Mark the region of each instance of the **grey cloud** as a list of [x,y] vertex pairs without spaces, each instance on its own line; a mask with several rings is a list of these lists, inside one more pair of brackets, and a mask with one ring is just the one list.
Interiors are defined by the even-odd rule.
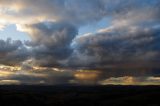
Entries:
[[[109,0],[61,0],[34,0],[36,1],[30,0],[11,0],[13,1],[7,0],[2,0],[0,1],[1,5],[0,6],[5,9],[5,8],[9,8],[4,13],[10,15],[8,16],[17,17],[24,17],[25,19],[29,19],[31,18],[36,19],[37,16],[37,20],[41,19],[41,21],[65,21],[71,23],[75,25],[83,25],[88,24],[92,22],[96,22],[100,20],[106,16],[112,16],[121,14],[121,16],[126,16],[126,14],[133,10],[140,10],[147,9],[148,7],[148,11],[149,11],[154,8],[158,8],[159,1],[157,0],[145,0],[141,1],[137,0],[113,0],[115,1]],[[18,11],[14,10],[16,5],[18,9]],[[13,8],[13,11],[9,11],[12,10]],[[16,24],[18,23],[19,19]]]
[[[138,60],[147,61],[158,60],[157,57],[159,57],[159,28],[160,16],[158,15],[160,8],[159,6],[160,2],[157,0],[145,0],[141,1],[137,0],[78,0],[34,0],[36,1],[30,0],[25,1],[17,0],[9,1],[11,0],[1,0],[0,2],[6,7],[11,8],[14,3],[22,7],[17,11],[12,11],[12,17],[25,17],[30,18],[37,17],[42,18],[41,22],[37,21],[33,23],[20,24],[24,29],[28,29],[25,31],[31,35],[32,41],[26,42],[27,46],[30,46],[31,50],[31,57],[34,58],[36,64],[43,66],[76,66],[87,67],[104,64],[115,62],[132,61],[140,61]],[[80,36],[76,37],[79,28],[93,22],[97,22],[106,17],[111,17],[111,25],[113,28],[108,32],[104,32],[93,34],[86,36]],[[22,52],[24,51],[28,51],[28,49],[24,47],[16,50],[13,54],[10,54],[10,57],[15,57],[21,59],[17,56],[25,57],[21,60],[24,60],[28,52]],[[71,43],[72,45],[74,40],[75,45],[71,48]]]
[[[29,19],[33,17],[37,17],[37,19],[42,18],[44,22],[46,20],[49,21],[66,21],[78,26],[84,24],[98,20],[102,19],[105,14],[104,4],[102,0],[75,0],[77,1],[71,0],[35,0],[37,1],[29,0],[25,1],[15,0],[11,1],[5,0],[1,0],[2,8],[4,5],[4,7],[13,9],[15,8],[11,6],[15,4],[20,7],[19,11],[12,11],[12,16],[24,17],[24,18],[28,17]],[[7,15],[7,12],[6,13]]]
[[[11,10],[14,9],[14,6],[16,3],[17,7],[20,7],[18,11],[12,11],[11,14],[12,12],[11,16],[16,17],[23,17],[26,19],[34,18],[38,20],[41,19],[42,19],[42,21],[48,20],[46,21],[66,21],[75,25],[81,26],[82,25],[90,24],[92,22],[96,22],[100,20],[106,16],[111,16],[116,14],[123,13],[124,14],[130,10],[132,10],[136,8],[134,7],[141,9],[141,7],[148,6],[149,6],[150,1],[148,0],[144,0],[140,2],[137,0],[127,0],[129,1],[123,0],[113,0],[115,1],[109,0],[63,0],[35,0],[37,1],[29,0],[25,1],[17,0],[9,1],[11,0],[1,0],[2,7],[11,8]],[[152,0],[152,2],[157,2],[157,0]],[[16,25],[18,23],[17,21]],[[8,13],[7,11],[6,14]],[[13,8],[12,6],[13,4]]]
[[64,72],[58,72],[50,69],[46,69],[46,70],[37,71],[33,70],[27,71],[22,70],[20,71],[14,72],[14,74],[12,74],[2,79],[5,80],[14,80],[18,81],[22,84],[46,84],[44,85],[48,84],[46,85],[50,84],[48,85],[64,84],[69,84],[69,81],[73,79],[74,79],[73,72],[66,71]]
[[[159,36],[159,17],[158,13],[160,8],[156,5],[160,3],[156,0],[152,1],[147,0],[143,1],[134,0],[136,1],[130,0],[126,1],[122,0],[121,1],[117,0],[114,2],[110,0],[106,1],[101,0],[99,1],[95,0],[91,1],[75,1],[69,0],[59,4],[65,5],[67,15],[60,12],[60,17],[65,18],[59,21],[66,20],[70,23],[88,23],[93,22],[93,20],[97,20],[97,21],[106,16],[111,16],[112,18],[111,22],[112,24],[110,31],[102,32],[94,34],[91,34],[87,36],[79,36],[74,39],[74,38],[76,35],[76,28],[70,24],[62,22],[60,23],[52,22],[29,25],[26,27],[30,27],[34,31],[32,36],[34,46],[36,44],[41,45],[33,48],[36,60],[39,60],[39,64],[46,66],[56,66],[61,65],[59,66],[84,67],[90,67],[97,66],[101,67],[101,65],[116,63],[123,63],[141,61],[159,61],[157,57],[159,57],[159,42],[158,44]],[[60,28],[70,30],[64,38],[64,31]],[[70,46],[71,42],[74,44],[72,49]],[[146,15],[145,10],[149,13]],[[98,13],[95,16],[94,12]],[[73,38],[75,42],[72,42]],[[68,17],[68,15],[73,17]],[[63,39],[61,39],[63,35]],[[70,19],[73,21],[71,22]]]
[[[160,16],[158,15],[160,8],[158,5],[159,1],[155,0],[151,1],[147,0],[142,1],[134,0],[128,0],[127,2],[124,0],[120,0],[122,1],[117,0],[113,2],[109,0],[104,2],[112,5],[108,6],[110,7],[106,7],[106,9],[109,9],[111,13],[110,16],[112,16],[111,25],[108,29],[104,29],[103,31],[92,34],[79,36],[75,38],[73,43],[72,44],[74,49],[74,53],[73,54],[68,62],[69,65],[84,67],[92,67],[92,68],[97,66],[100,67],[104,66],[108,64],[112,64],[117,63],[115,64],[124,63],[137,63],[138,61],[143,63],[144,62],[153,62],[158,61],[160,47],[159,45],[160,29],[159,24],[160,26],[160,19],[159,21]],[[86,64],[86,60],[88,60],[87,62]],[[147,15],[146,13],[147,10]],[[82,58],[84,57],[85,59]],[[73,63],[71,62],[74,61]]]
[[31,37],[33,41],[34,44],[41,45],[39,44],[46,45],[48,47],[50,47],[63,46],[67,44],[68,45],[77,34],[78,33],[76,27],[73,26],[73,25],[65,23],[61,22],[63,23],[55,22],[44,22],[40,23],[29,25],[24,26],[28,29],[30,29],[34,31],[31,33]]
[[77,34],[78,32],[76,27],[70,24],[65,23],[49,22],[43,22],[45,23],[41,23],[30,25],[29,25],[24,26],[28,29],[30,29],[34,31],[31,33],[32,41],[27,43],[32,47],[33,57],[38,64],[44,66],[56,66],[60,63],[57,62],[60,60],[62,60],[70,56],[73,50],[72,49],[70,46],[71,43],[74,38]]
[[0,40],[0,51],[6,53],[6,52],[10,52],[15,50],[18,49],[19,46],[22,45],[21,41],[17,40],[18,41],[13,41],[13,43],[11,39],[7,39],[6,41],[2,40]]
[[28,58],[29,56],[29,52],[26,48],[21,41],[17,40],[16,41],[9,39],[5,40],[7,41],[1,40],[0,41],[0,55],[1,59],[0,60],[0,64],[11,65],[20,65],[21,63],[22,62]]
[[152,26],[140,27],[136,26],[136,29],[134,26],[134,32],[131,25],[129,28],[126,28],[112,29],[112,31],[108,32],[103,32],[91,35],[86,36],[82,36],[78,37],[74,40],[74,50],[79,52],[79,54],[83,54],[89,56],[98,57],[89,64],[95,63],[93,64],[103,64],[124,62],[144,61],[157,61],[157,57],[159,57],[159,45],[158,40],[160,35],[159,28],[152,28]]

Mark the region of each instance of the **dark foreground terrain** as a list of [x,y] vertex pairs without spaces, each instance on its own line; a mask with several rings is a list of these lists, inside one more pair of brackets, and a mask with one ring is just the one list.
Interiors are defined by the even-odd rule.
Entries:
[[160,86],[29,86],[25,85],[27,86],[0,86],[0,106],[32,106],[30,105],[37,106],[46,106],[44,105],[51,106],[65,106],[63,105],[72,106],[121,106],[119,105],[126,106],[160,106]]

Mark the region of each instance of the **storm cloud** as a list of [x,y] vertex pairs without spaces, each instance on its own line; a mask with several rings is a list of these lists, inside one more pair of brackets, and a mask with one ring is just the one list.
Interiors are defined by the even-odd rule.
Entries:
[[[17,27],[17,31],[26,32],[31,39],[25,42],[17,40],[15,41],[10,39],[6,40],[0,40],[0,64],[8,65],[13,66],[19,66],[23,69],[33,69],[34,66],[51,68],[54,67],[72,69],[96,69],[102,71],[108,68],[123,67],[122,64],[129,66],[135,67],[140,64],[143,65],[143,68],[150,66],[150,68],[155,67],[157,68],[160,61],[160,42],[159,44],[160,36],[160,17],[159,13],[160,9],[160,1],[158,0],[96,0],[0,0],[0,29],[4,29],[7,25],[11,25],[13,24]],[[81,29],[90,26],[92,27],[102,21],[108,24],[105,26],[103,25],[96,29],[96,31],[86,32],[81,32]],[[104,76],[104,78],[114,77],[114,71],[111,76]],[[116,78],[109,78],[107,81],[116,80]],[[12,80],[21,79],[22,81],[21,77],[17,77]],[[93,28],[86,28],[87,31]],[[100,79],[104,82],[106,81],[105,79]],[[109,21],[103,21],[107,18]],[[126,76],[128,71],[125,70]],[[148,76],[151,73],[147,73]],[[121,75],[116,77],[122,77]],[[152,73],[153,77],[155,74]],[[26,77],[25,75],[22,77]],[[119,78],[123,80],[123,78]],[[61,82],[65,82],[64,80]],[[130,74],[133,75],[134,73]]]
[[77,28],[71,24],[54,22],[42,22],[44,23],[39,23],[30,25],[26,25],[24,26],[27,31],[30,30],[32,31],[30,32],[29,32],[32,39],[32,41],[28,42],[25,43],[32,48],[33,56],[34,59],[37,65],[38,64],[44,66],[55,66],[59,64],[58,62],[61,60],[65,59],[70,56],[73,51],[70,45],[72,41],[78,33]]
[[14,66],[15,65],[19,65],[28,58],[30,54],[29,50],[27,50],[27,49],[23,44],[21,41],[17,40],[13,41],[15,40],[7,39],[6,41],[4,40],[0,40],[0,59],[1,57],[0,62],[1,64]]
[[[123,0],[121,1],[116,1],[114,4],[119,3],[123,5],[116,6],[113,13],[116,12],[116,14],[112,14],[112,19],[111,24],[109,27],[102,29],[99,30],[95,33],[90,33],[79,36],[77,36],[74,40],[72,44],[74,51],[73,55],[70,59],[69,64],[72,64],[72,60],[75,66],[85,66],[93,67],[93,66],[97,67],[101,67],[107,65],[117,64],[122,63],[131,63],[135,64],[138,62],[149,62],[149,65],[151,62],[155,62],[159,61],[159,54],[160,50],[159,46],[160,28],[160,17],[158,14],[160,9],[159,5],[158,7],[159,2],[155,0],[151,2],[151,1],[146,2],[141,2],[130,0],[129,1],[124,3]],[[119,8],[118,11],[117,13],[117,8]],[[86,60],[88,60],[87,62],[86,64]],[[127,7],[130,6],[132,7]],[[79,60],[81,61],[76,61]]]
[[74,41],[74,43],[73,45],[75,49],[75,55],[86,55],[89,57],[93,56],[93,61],[90,61],[94,63],[94,61],[97,65],[98,63],[102,64],[104,63],[121,62],[127,62],[146,61],[159,61],[158,59],[160,50],[158,41],[160,36],[160,27],[155,27],[151,25],[152,26],[147,26],[141,27],[137,26],[133,26],[122,28],[105,29],[103,32],[99,32],[95,34],[91,34],[77,37]]

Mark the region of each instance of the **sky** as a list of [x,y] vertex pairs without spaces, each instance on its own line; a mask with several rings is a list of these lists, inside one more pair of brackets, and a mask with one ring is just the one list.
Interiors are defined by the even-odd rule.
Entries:
[[63,84],[108,85],[112,84],[119,85],[160,85],[160,42],[159,44],[160,36],[160,0],[82,0],[0,0],[0,76],[0,84],[48,84],[52,85],[57,84]]

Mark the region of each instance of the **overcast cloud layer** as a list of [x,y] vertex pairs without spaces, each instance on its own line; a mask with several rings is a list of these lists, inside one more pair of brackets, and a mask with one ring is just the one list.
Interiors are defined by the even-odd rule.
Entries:
[[[50,68],[55,67],[73,69],[93,69],[104,70],[110,67],[114,68],[117,66],[122,67],[126,66],[135,67],[139,65],[144,68],[149,67],[153,68],[154,67],[159,68],[158,64],[160,63],[160,1],[158,0],[0,0],[0,29],[2,30],[8,25],[15,24],[18,31],[26,32],[32,40],[23,42],[19,40],[15,41],[10,39],[4,40],[0,40],[0,64],[14,66],[21,66],[24,70],[32,69],[32,66],[38,66]],[[84,27],[93,23],[97,23],[105,18],[109,18],[111,22],[105,22],[109,24],[106,28],[98,30],[94,33],[92,32],[82,35],[79,34],[80,28]],[[106,76],[101,77],[96,83],[107,84],[118,79],[114,78],[114,71],[111,75],[108,71],[107,73],[111,76],[106,78],[110,78],[105,80]],[[62,78],[62,82],[69,81],[73,81],[73,75],[68,75]],[[150,74],[155,76],[160,74],[156,72],[148,73],[146,75]],[[117,76],[122,82],[125,78],[121,76]],[[129,73],[126,75],[135,75],[125,70],[125,73]],[[141,78],[134,78],[139,81]],[[16,78],[10,78],[17,80],[17,75]],[[22,79],[26,77],[24,74]],[[138,74],[141,72],[135,72]],[[147,80],[148,76],[145,80]]]

